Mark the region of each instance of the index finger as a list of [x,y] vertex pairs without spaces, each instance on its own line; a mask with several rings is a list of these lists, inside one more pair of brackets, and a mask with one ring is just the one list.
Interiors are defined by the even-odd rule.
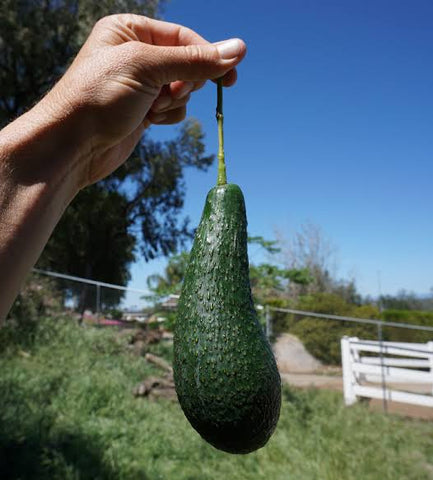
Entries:
[[[207,44],[211,43],[191,29],[178,24],[151,19],[149,18],[132,15],[140,20],[134,28],[136,28],[135,32],[139,40],[161,46],[184,46],[198,44]],[[223,85],[227,87],[233,85],[236,81],[238,75],[235,68],[225,74],[223,78]],[[202,84],[197,84],[197,89],[201,88]]]
[[131,14],[120,14],[113,16],[119,25],[125,27],[136,36],[135,40],[151,44],[157,46],[184,46],[196,44],[205,44],[210,43],[197,33],[191,29],[177,24],[153,19],[143,16]]
[[[153,19],[143,16],[132,14],[118,14],[105,17],[99,21],[95,29],[99,31],[97,36],[102,43],[115,45],[124,43],[128,41],[138,41],[157,46],[181,46],[209,44],[209,42],[193,30],[187,27],[177,24]],[[230,86],[235,83],[237,75],[235,68],[224,74],[223,81],[224,86]],[[203,86],[198,84],[197,88]]]

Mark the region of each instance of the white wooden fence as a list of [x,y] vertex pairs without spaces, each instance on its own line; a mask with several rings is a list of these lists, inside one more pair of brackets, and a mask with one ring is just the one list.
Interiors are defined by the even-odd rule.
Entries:
[[[361,340],[355,337],[342,337],[341,342],[344,396],[346,405],[350,405],[356,402],[357,398],[362,397],[381,399],[385,402],[393,401],[433,407],[433,342],[422,343],[381,342],[377,341]],[[405,391],[394,389],[394,384],[403,383],[405,388],[408,384],[425,384],[429,389],[429,394],[411,393]],[[380,356],[362,356],[360,352],[373,352]],[[380,386],[365,385],[365,383],[379,383]]]

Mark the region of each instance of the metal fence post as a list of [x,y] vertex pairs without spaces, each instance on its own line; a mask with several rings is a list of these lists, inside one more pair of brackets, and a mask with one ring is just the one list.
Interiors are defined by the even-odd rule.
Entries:
[[266,333],[268,340],[272,335],[272,326],[270,310],[268,305],[266,305],[265,309],[266,327]]
[[100,290],[101,286],[98,282],[96,285],[96,314],[99,321],[100,312],[101,298],[101,292]]

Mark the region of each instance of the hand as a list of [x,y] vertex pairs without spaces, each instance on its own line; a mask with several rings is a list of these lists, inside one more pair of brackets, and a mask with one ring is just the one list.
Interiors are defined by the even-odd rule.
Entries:
[[223,77],[225,86],[231,86],[236,80],[236,72],[234,68],[242,59],[247,51],[245,45],[239,38],[211,44],[191,30],[178,25],[154,20],[141,16],[126,14],[106,17],[98,22],[68,71],[41,103],[47,113],[57,118],[74,119],[70,133],[76,136],[75,142],[80,146],[80,159],[75,169],[78,190],[108,175],[124,162],[133,150],[146,127],[152,124],[172,124],[185,119],[186,107],[191,92],[202,87],[206,80]]

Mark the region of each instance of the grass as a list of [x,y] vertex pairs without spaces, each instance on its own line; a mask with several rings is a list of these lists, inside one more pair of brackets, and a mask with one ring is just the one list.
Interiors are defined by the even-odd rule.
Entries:
[[[166,400],[152,401],[131,395],[134,386],[145,377],[159,372],[142,358],[134,356],[126,349],[126,342],[110,330],[78,327],[70,321],[43,320],[28,336],[4,329],[1,333],[0,414],[0,472],[3,479],[38,479],[195,480],[245,480],[249,479],[296,480],[393,480],[397,479],[420,480],[433,478],[433,437],[432,424],[369,412],[362,404],[345,409],[337,392],[284,390],[281,417],[276,433],[265,448],[247,456],[234,456],[220,452],[207,444],[190,427],[177,403]],[[158,353],[170,354],[166,347],[156,346]]]

